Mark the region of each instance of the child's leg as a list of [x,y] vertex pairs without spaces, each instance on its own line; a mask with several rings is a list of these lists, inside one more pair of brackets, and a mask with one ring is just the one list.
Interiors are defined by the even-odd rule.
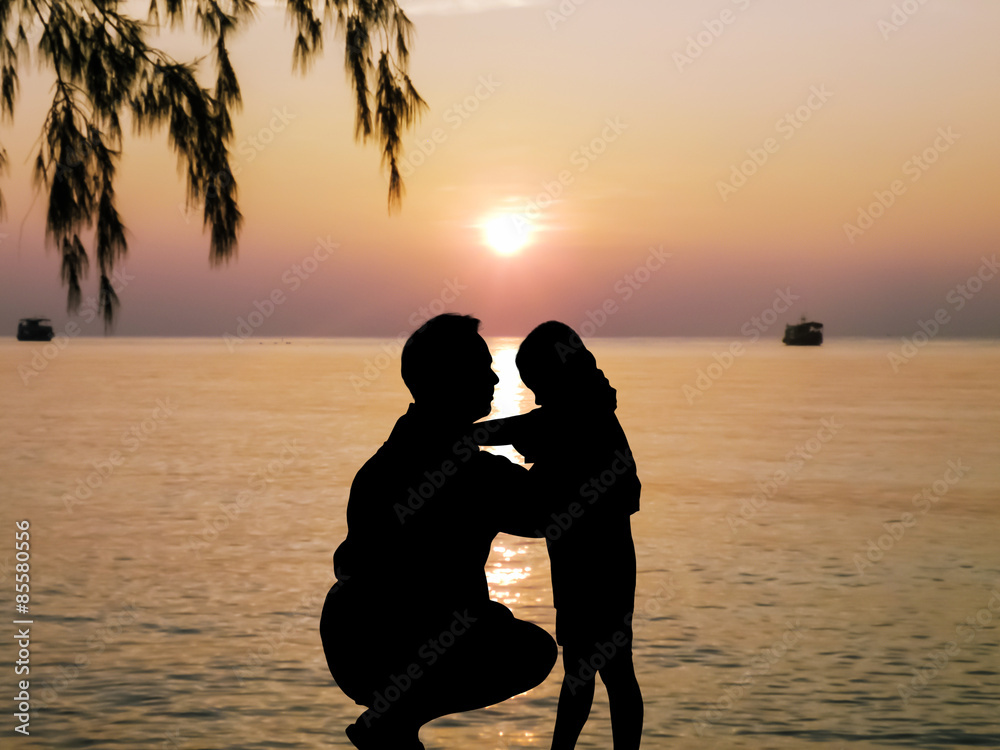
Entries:
[[641,692],[636,677],[630,649],[619,652],[599,672],[607,690],[612,724],[614,750],[637,750],[640,745],[644,710]]
[[584,672],[581,668],[581,660],[586,664],[586,653],[572,647],[563,647],[563,656],[565,672],[558,704],[556,723],[553,735],[552,750],[573,750],[590,712],[594,696],[596,676],[589,667]]

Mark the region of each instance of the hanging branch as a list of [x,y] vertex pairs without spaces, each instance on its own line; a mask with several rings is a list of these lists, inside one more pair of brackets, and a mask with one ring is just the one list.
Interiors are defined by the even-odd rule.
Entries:
[[[137,134],[167,128],[167,141],[177,156],[178,170],[185,175],[187,207],[202,205],[204,227],[209,233],[209,261],[214,266],[235,258],[243,217],[238,206],[236,182],[231,168],[232,116],[242,105],[240,86],[226,45],[230,37],[256,16],[254,0],[151,0],[146,22],[120,13],[118,0],[0,0],[0,118],[12,121],[19,88],[18,68],[29,59],[28,33],[38,28],[37,60],[54,73],[53,99],[41,129],[33,172],[35,188],[47,190],[46,241],[61,253],[60,277],[67,288],[67,311],[77,312],[90,262],[82,236],[92,230],[94,255],[99,273],[99,309],[107,331],[113,326],[119,306],[113,274],[128,252],[127,232],[116,206],[114,183],[122,147],[121,113],[128,111]],[[394,0],[324,0],[323,15],[345,38],[345,64],[355,95],[355,139],[363,141],[377,137],[389,175],[388,202],[390,212],[399,207],[404,187],[397,167],[402,129],[413,124],[425,105],[406,74],[412,25]],[[147,33],[159,30],[162,20],[172,28],[183,27],[186,12],[212,52],[216,82],[211,90],[200,86],[196,72],[202,58],[184,64],[148,44]],[[322,49],[325,29],[310,0],[287,0],[287,12],[297,30],[292,53],[293,70],[305,73]],[[0,144],[0,172],[7,167],[7,154]],[[368,87],[373,74],[376,82],[374,94]],[[372,37],[382,40],[378,49],[371,44]],[[0,214],[5,208],[0,192]]]
[[[328,20],[336,13],[338,31],[344,34],[345,50],[345,70],[355,95],[355,139],[364,142],[376,137],[382,151],[382,164],[389,172],[388,205],[389,213],[400,208],[404,187],[397,165],[401,149],[401,131],[415,123],[427,105],[417,92],[408,75],[409,47],[413,31],[412,23],[394,0],[326,0],[325,15]],[[297,32],[292,66],[303,73],[322,49],[323,36],[320,21],[316,18],[311,0],[287,0],[288,14],[296,25]],[[373,75],[375,80],[374,94],[368,86]],[[380,43],[376,48],[372,43],[373,35]]]

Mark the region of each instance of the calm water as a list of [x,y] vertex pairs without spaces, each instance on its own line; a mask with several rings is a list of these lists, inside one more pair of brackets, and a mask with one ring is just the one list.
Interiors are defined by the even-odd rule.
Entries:
[[[816,350],[795,350],[762,340],[728,363],[725,340],[597,340],[591,346],[619,394],[619,415],[634,448],[643,485],[642,510],[633,520],[639,562],[636,661],[646,703],[646,748],[1000,747],[1000,344],[932,342],[895,371],[887,356],[899,341],[833,341]],[[361,712],[333,686],[316,633],[320,606],[331,579],[331,553],[345,535],[345,507],[352,475],[382,442],[407,403],[394,358],[386,367],[379,340],[247,342],[231,352],[218,340],[77,340],[61,351],[10,341],[0,344],[0,473],[3,492],[0,564],[4,607],[12,613],[13,521],[30,518],[32,539],[32,735],[16,741],[7,718],[0,744],[25,748],[320,748],[348,746],[342,729]],[[435,721],[421,735],[428,748],[548,748],[562,666],[541,687],[495,707]],[[554,622],[544,542],[500,536],[488,570],[495,597],[552,633]],[[513,340],[491,340],[502,382],[494,404],[505,414],[531,407],[512,369]],[[580,748],[611,747],[606,699],[601,689]],[[5,696],[13,695],[11,636],[1,636]]]

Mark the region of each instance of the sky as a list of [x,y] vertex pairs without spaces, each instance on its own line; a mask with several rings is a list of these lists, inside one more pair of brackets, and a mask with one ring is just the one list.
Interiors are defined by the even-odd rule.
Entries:
[[[593,336],[734,336],[769,308],[773,336],[803,315],[824,323],[827,336],[908,336],[943,308],[948,313],[941,337],[1000,337],[1000,138],[1000,4],[989,0],[726,0],[667,2],[656,0],[401,0],[416,26],[409,73],[430,109],[405,137],[403,210],[389,216],[379,149],[353,140],[353,102],[344,73],[342,40],[328,37],[325,54],[305,77],[291,71],[292,34],[281,5],[262,5],[257,20],[229,45],[245,99],[232,144],[244,224],[235,261],[212,269],[200,216],[184,207],[184,187],[164,133],[126,137],[117,185],[119,208],[129,232],[129,251],[118,280],[122,304],[115,336],[200,336],[397,336],[444,309],[481,318],[485,335],[522,336],[538,322],[557,318]],[[103,335],[100,323],[66,313],[57,253],[44,243],[45,195],[33,192],[29,168],[51,92],[51,76],[32,65],[24,69],[15,119],[0,128],[11,166],[0,182],[8,208],[0,226],[0,324],[13,333],[18,317],[50,316],[58,333],[76,320],[84,335]],[[163,44],[178,58],[198,55],[201,41],[191,31],[163,36]],[[94,272],[84,284],[84,299],[97,294]]]

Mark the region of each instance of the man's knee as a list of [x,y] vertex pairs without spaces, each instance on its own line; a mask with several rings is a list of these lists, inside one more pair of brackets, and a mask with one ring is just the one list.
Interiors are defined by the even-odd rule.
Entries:
[[544,680],[554,666],[558,657],[558,647],[554,639],[543,629],[531,623],[523,621],[517,621],[519,632],[519,638],[515,639],[514,643],[522,662],[527,670],[539,676],[536,685]]
[[541,652],[540,661],[545,664],[545,670],[546,674],[552,670],[558,658],[558,647],[556,641],[546,632],[540,628],[537,629],[540,631],[539,648]]

